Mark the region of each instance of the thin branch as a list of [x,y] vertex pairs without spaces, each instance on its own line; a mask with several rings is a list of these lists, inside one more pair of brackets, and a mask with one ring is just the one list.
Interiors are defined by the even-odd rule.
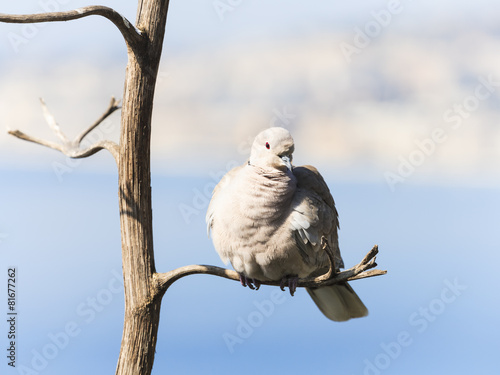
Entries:
[[104,149],[110,152],[117,162],[119,158],[119,148],[117,144],[111,141],[103,140],[83,150],[79,149],[75,151],[73,148],[72,152],[64,153],[68,156],[75,159],[84,158],[91,156],[99,151]]
[[109,106],[102,116],[93,124],[79,135],[72,141],[67,138],[61,130],[54,117],[48,109],[44,101],[40,99],[45,119],[53,132],[62,142],[62,144],[51,142],[28,135],[18,130],[9,130],[8,133],[20,139],[35,143],[50,148],[54,149],[72,158],[84,158],[90,156],[103,149],[105,149],[111,153],[117,163],[119,159],[119,146],[114,142],[105,140],[98,142],[84,149],[80,149],[81,142],[86,136],[109,116],[119,108],[119,102],[112,96]]
[[93,15],[98,15],[106,18],[112,22],[120,31],[128,45],[133,48],[145,45],[143,36],[139,30],[123,16],[111,8],[103,6],[88,6],[73,10],[60,12],[54,12],[25,15],[13,15],[0,13],[0,22],[9,23],[33,23],[54,22],[74,20]]
[[59,144],[48,141],[43,140],[35,137],[30,136],[18,130],[9,130],[8,133],[20,139],[35,143],[50,148],[63,152],[63,146]]
[[53,115],[51,114],[42,98],[40,98],[40,100],[44,117],[47,123],[52,130],[55,135],[64,143],[68,143],[70,141],[69,140],[64,134],[57,123]]
[[[379,247],[375,245],[360,263],[350,269],[340,272],[332,272],[330,268],[326,274],[315,278],[309,278],[299,279],[297,287],[321,287],[345,282],[355,280],[387,274],[386,270],[370,270],[376,266],[375,259]],[[235,271],[215,266],[207,265],[190,265],[175,269],[166,273],[159,273],[155,274],[155,279],[157,287],[157,293],[163,293],[176,281],[183,277],[194,274],[208,274],[236,281],[240,281],[240,275]],[[281,281],[261,281],[261,285],[279,286]]]
[[375,261],[375,257],[378,252],[378,247],[376,244],[363,259],[360,263],[360,265],[366,265],[371,262],[373,262]]
[[119,106],[120,100],[117,100],[112,96],[108,107],[101,117],[93,124],[90,127],[75,138],[75,142],[79,145],[80,145],[81,141],[95,128],[102,122],[110,115],[115,111],[121,107]]

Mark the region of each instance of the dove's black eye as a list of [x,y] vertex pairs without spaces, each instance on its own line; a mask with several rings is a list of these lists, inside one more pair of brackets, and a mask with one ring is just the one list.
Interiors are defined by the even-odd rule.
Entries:
[[270,149],[270,146],[268,142],[267,141],[265,145],[267,149]]

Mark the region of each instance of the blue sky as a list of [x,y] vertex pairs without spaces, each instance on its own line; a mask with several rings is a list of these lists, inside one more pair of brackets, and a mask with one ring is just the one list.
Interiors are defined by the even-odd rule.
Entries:
[[[164,297],[154,373],[173,371],[177,373],[232,373],[237,366],[242,374],[281,372],[300,373],[312,368],[314,373],[334,368],[344,374],[362,374],[368,361],[384,366],[384,349],[406,332],[408,345],[395,352],[383,373],[395,374],[440,373],[466,373],[475,369],[485,374],[495,372],[496,329],[495,266],[498,260],[497,244],[492,235],[498,224],[497,213],[500,203],[496,190],[463,188],[454,189],[409,187],[392,194],[384,185],[337,184],[327,175],[341,215],[341,245],[347,265],[355,264],[376,242],[380,245],[379,265],[390,272],[387,276],[353,282],[353,286],[370,309],[369,317],[338,325],[324,318],[302,289],[293,299],[285,293],[272,298],[274,288],[266,287],[256,292],[244,289],[237,283],[209,276],[192,276],[175,283]],[[0,195],[14,198],[1,202],[6,213],[0,224],[8,235],[2,242],[5,264],[17,266],[19,271],[19,364],[29,366],[34,357],[34,350],[41,353],[68,324],[74,322],[79,330],[40,373],[60,374],[67,373],[111,372],[114,368],[120,344],[124,301],[119,290],[120,254],[116,194],[116,176],[74,172],[63,184],[54,181],[51,173],[29,173],[7,172],[8,185],[2,184]],[[185,222],[179,212],[179,202],[191,202],[193,189],[201,189],[211,180],[200,178],[153,177],[156,264],[159,271],[194,263],[221,264],[205,233],[203,214],[191,217],[190,223]],[[254,324],[249,333],[240,327],[244,321]],[[242,342],[224,341],[228,334],[240,338]],[[258,307],[268,302],[265,316]]]
[[[198,275],[180,280],[171,287],[164,298],[153,374],[240,373],[289,373],[390,374],[495,373],[498,342],[496,268],[499,260],[498,239],[500,130],[498,126],[499,97],[495,85],[499,64],[497,15],[486,10],[493,2],[401,2],[401,11],[348,63],[339,46],[355,42],[356,28],[365,29],[388,5],[384,2],[355,1],[347,5],[328,2],[243,1],[221,19],[210,1],[172,1],[157,91],[153,128],[152,175],[156,265],[159,272],[194,263],[222,265],[207,235],[204,219],[210,188],[228,168],[245,160],[252,136],[271,123],[289,127],[296,142],[295,164],[316,164],[332,190],[341,217],[340,244],[347,267],[357,263],[375,243],[380,247],[378,262],[388,275],[351,283],[371,311],[369,317],[340,324],[325,319],[302,289],[292,298],[267,286],[255,293],[227,280]],[[113,373],[119,351],[123,317],[123,298],[120,283],[121,261],[116,166],[105,152],[76,163],[51,150],[11,138],[3,130],[0,136],[0,270],[18,267],[19,346],[18,363],[40,374]],[[126,56],[119,33],[103,19],[91,18],[36,29],[17,52],[9,40],[9,32],[25,36],[19,25],[0,25],[0,129],[17,128],[41,137],[52,138],[43,120],[37,98],[42,96],[68,135],[73,135],[95,120],[107,105],[110,95],[121,97]],[[39,12],[44,2],[30,1],[1,5],[0,12]],[[118,113],[93,138],[119,139]],[[134,20],[135,2],[104,1]],[[461,104],[466,114],[460,121],[446,121],[443,116]],[[80,0],[58,1],[61,10],[88,5]],[[23,374],[8,367],[4,358],[0,364],[1,374]],[[387,171],[403,180],[392,185],[387,182]],[[191,207],[196,213],[186,218],[180,208]],[[481,81],[492,80],[491,93]],[[0,295],[5,296],[5,283],[0,283]],[[8,332],[4,318],[0,332]],[[6,346],[5,333],[0,340]]]

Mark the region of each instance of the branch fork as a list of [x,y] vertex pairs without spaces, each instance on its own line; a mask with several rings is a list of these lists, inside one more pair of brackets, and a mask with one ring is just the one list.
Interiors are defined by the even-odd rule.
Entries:
[[119,146],[114,142],[106,140],[100,141],[86,148],[82,149],[80,147],[83,140],[89,133],[104,121],[107,117],[120,108],[119,101],[112,97],[108,107],[101,117],[97,120],[88,128],[72,140],[68,139],[61,129],[53,116],[48,109],[43,99],[40,99],[41,104],[45,120],[53,132],[62,143],[57,143],[41,139],[28,135],[21,131],[17,130],[9,130],[8,133],[18,138],[48,147],[59,151],[69,157],[74,158],[84,158],[90,156],[103,149],[108,150],[113,156],[117,164],[119,159]]

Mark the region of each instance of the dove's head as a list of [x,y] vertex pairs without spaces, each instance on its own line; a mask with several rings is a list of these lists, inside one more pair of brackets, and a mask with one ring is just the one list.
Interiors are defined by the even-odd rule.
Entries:
[[249,162],[252,165],[267,169],[272,168],[284,171],[292,169],[292,154],[294,150],[294,141],[287,129],[279,127],[271,127],[258,134],[255,139],[252,146]]

